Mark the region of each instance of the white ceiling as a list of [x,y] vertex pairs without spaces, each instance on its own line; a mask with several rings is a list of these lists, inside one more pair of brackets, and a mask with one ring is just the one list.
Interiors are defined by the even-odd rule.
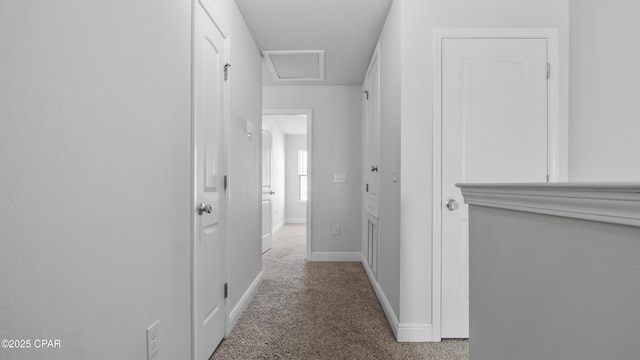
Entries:
[[305,135],[307,132],[307,115],[264,115],[262,119],[269,119],[280,128],[285,135]]
[[235,0],[258,46],[260,51],[281,50],[325,50],[325,81],[298,81],[286,82],[280,81],[276,82],[264,63],[263,80],[265,85],[291,84],[304,85],[357,85],[362,84],[366,70],[390,7],[392,0]]

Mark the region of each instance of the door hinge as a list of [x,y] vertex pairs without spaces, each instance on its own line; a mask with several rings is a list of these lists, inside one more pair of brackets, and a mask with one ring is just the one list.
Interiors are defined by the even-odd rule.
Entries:
[[224,175],[224,183],[223,187],[225,191],[227,190],[228,186],[228,176],[226,175]]
[[229,74],[229,69],[231,66],[231,64],[230,63],[226,63],[224,66],[224,81],[226,82],[228,80]]
[[550,182],[550,176],[551,175],[547,174],[546,179],[547,182]]
[[225,299],[228,298],[228,283],[225,283],[224,286],[224,297]]
[[365,91],[363,92],[366,96],[366,100],[369,100],[369,91]]
[[546,73],[547,79],[550,79],[551,75],[551,64],[549,63],[547,63],[547,68],[546,66],[547,71]]
[[369,192],[369,184],[366,184],[366,192]]

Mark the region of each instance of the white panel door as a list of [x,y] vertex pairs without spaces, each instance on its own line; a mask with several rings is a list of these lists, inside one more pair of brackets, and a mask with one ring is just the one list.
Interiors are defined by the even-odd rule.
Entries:
[[196,1],[194,16],[193,78],[194,90],[194,179],[195,183],[193,267],[193,294],[194,360],[207,360],[225,335],[226,316],[224,286],[225,278],[225,219],[226,207],[224,183],[224,133],[225,95],[224,76],[225,54],[225,38],[209,15],[210,9],[206,9]]
[[545,182],[548,174],[548,130],[547,39],[444,39],[442,43],[442,281],[441,337],[446,338],[467,338],[469,329],[468,208],[463,202],[460,190],[454,186],[458,182]]
[[378,52],[376,51],[373,57],[366,76],[366,156],[366,178],[367,184],[366,201],[367,211],[378,219],[379,193],[379,183],[380,179],[379,166],[379,145],[380,141],[379,126],[380,121],[379,94],[379,68],[378,64],[379,60]]
[[263,129],[262,132],[262,252],[264,253],[271,248],[273,239],[272,232],[273,227],[272,220],[272,197],[275,193],[272,188],[272,134],[268,131]]

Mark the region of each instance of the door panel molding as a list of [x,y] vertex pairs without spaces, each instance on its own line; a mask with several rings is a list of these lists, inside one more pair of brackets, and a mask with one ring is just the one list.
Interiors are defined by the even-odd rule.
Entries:
[[[191,243],[191,359],[208,358],[215,349],[215,344],[203,341],[203,337],[220,340],[229,330],[229,310],[223,294],[223,285],[227,280],[229,269],[229,249],[226,228],[228,216],[228,193],[222,186],[223,178],[228,174],[229,152],[228,146],[229,92],[229,82],[222,80],[222,64],[229,62],[229,36],[222,29],[209,2],[200,0],[192,2],[193,10],[192,60],[191,147]],[[207,111],[213,111],[218,115],[216,135],[206,139],[199,127],[210,125],[203,121],[203,114]],[[203,94],[212,89],[204,87],[204,81],[215,81],[218,103],[203,102]],[[205,331],[206,324],[215,318],[222,317],[219,321],[221,327],[216,328],[215,337]],[[201,201],[210,202],[213,206],[204,214],[198,214],[194,207]],[[215,63],[210,63],[211,57],[204,58],[205,49],[209,49],[220,56]],[[211,283],[215,279],[210,276],[215,276],[216,287],[212,288],[202,288],[202,283]],[[217,151],[206,148],[209,140]],[[215,194],[205,200],[202,193]],[[218,264],[207,260],[216,256]],[[204,305],[212,307],[203,314]],[[207,69],[207,65],[215,67]]]
[[433,87],[433,113],[432,124],[433,136],[432,140],[433,148],[433,185],[432,194],[433,198],[432,239],[432,309],[433,341],[440,341],[442,322],[441,312],[442,306],[442,214],[443,210],[442,185],[442,41],[448,39],[546,39],[548,44],[548,60],[551,65],[551,75],[548,82],[548,114],[549,124],[548,143],[549,169],[550,181],[567,181],[567,161],[567,119],[560,117],[560,80],[559,33],[557,28],[435,28],[433,34]]

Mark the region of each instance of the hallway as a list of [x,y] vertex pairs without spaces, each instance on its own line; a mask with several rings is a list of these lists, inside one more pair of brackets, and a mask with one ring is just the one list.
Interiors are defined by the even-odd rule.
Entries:
[[274,235],[273,248],[263,255],[264,281],[253,301],[244,313],[228,339],[224,340],[210,359],[419,359],[460,360],[467,359],[468,341],[448,340],[438,343],[397,343],[361,264],[354,262],[306,262],[305,257],[305,225],[287,225]]

